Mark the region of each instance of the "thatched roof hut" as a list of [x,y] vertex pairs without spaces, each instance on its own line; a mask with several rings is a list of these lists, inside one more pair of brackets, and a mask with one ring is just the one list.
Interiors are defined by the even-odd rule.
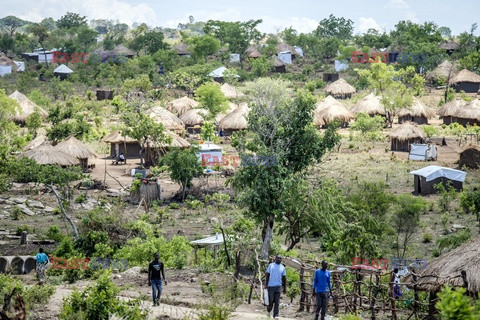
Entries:
[[476,145],[470,145],[464,149],[462,150],[460,154],[459,167],[462,168],[465,166],[472,169],[479,169],[480,167],[480,147]]
[[188,50],[188,46],[185,43],[181,42],[177,44],[173,47],[176,50],[178,55],[181,56],[185,56],[190,54]]
[[323,100],[317,103],[314,115],[314,119],[313,123],[317,126],[324,127],[330,123],[336,120],[340,121],[342,127],[347,127],[349,123],[354,117],[353,113],[345,107],[342,103],[331,96],[328,96]]
[[450,40],[451,41],[446,41],[438,45],[438,48],[441,49],[445,50],[447,54],[451,54],[456,50],[458,50],[459,46],[459,44],[455,42]]
[[464,108],[467,103],[466,101],[460,98],[456,98],[453,100],[448,102],[443,105],[437,110],[437,114],[443,118],[443,123],[447,125],[448,125],[453,122],[456,122],[456,118],[459,111],[460,111]]
[[180,118],[184,123],[186,128],[191,127],[197,125],[202,125],[206,116],[208,112],[206,109],[191,109],[182,115]]
[[122,152],[126,158],[138,158],[140,151],[140,145],[137,140],[128,136],[124,136],[118,131],[112,132],[104,138],[103,137],[103,142],[109,143],[111,144],[110,153],[110,157],[115,158]]
[[238,105],[234,103],[230,102],[229,103],[228,107],[226,111],[218,114],[217,115],[215,118],[215,120],[217,123],[219,122],[226,116],[232,112],[239,107],[238,106]]
[[457,69],[456,64],[448,60],[445,60],[434,69],[431,72],[427,73],[427,77],[431,79],[437,77],[444,77],[445,79],[449,79],[453,77],[457,74]]
[[455,121],[465,126],[468,125],[480,125],[480,100],[475,99],[465,104],[462,109],[461,108],[456,111],[454,115]]
[[11,74],[9,73],[14,72],[18,71],[18,67],[16,63],[11,59],[5,55],[6,54],[0,52],[0,76],[2,76],[6,74]]
[[46,136],[44,135],[38,135],[38,136],[28,143],[23,149],[23,151],[26,151],[31,150],[40,146],[41,145],[46,144],[50,144],[48,141]]
[[398,119],[398,123],[402,123],[408,121],[413,122],[419,124],[428,124],[428,119],[432,117],[436,113],[433,109],[427,106],[418,99],[414,98],[412,106],[405,108],[401,108],[397,113]]
[[27,117],[36,111],[37,109],[44,120],[49,114],[42,108],[37,105],[23,94],[18,91],[16,91],[10,95],[9,98],[16,100],[20,106],[20,110],[17,110],[16,114],[13,118],[14,121],[20,123],[25,123]]
[[331,95],[335,98],[338,99],[342,99],[349,98],[353,95],[352,94],[356,92],[355,88],[349,84],[342,78],[341,78],[336,81],[330,84],[325,88],[325,92]]
[[159,158],[164,155],[165,155],[168,150],[172,148],[179,148],[184,149],[190,147],[190,143],[186,140],[179,136],[167,130],[166,134],[172,138],[170,143],[155,143],[149,142],[147,149],[145,153],[145,163],[149,165],[158,163]]
[[[423,291],[438,292],[442,286],[447,285],[454,287],[463,287],[466,286],[461,273],[464,273],[468,291],[472,293],[480,292],[480,277],[478,277],[480,270],[480,237],[478,237],[430,261],[427,267],[417,271],[417,288]],[[411,280],[410,274],[406,279],[407,282]]]
[[199,102],[196,101],[186,96],[184,96],[184,97],[170,101],[167,105],[167,110],[171,112],[172,112],[178,116],[180,116],[186,112],[191,109],[193,109],[199,106]]
[[281,60],[277,57],[276,56],[274,62],[275,72],[284,73],[286,72],[286,64]]
[[77,139],[72,135],[66,139],[55,146],[56,149],[60,151],[75,157],[80,160],[80,163],[83,169],[86,170],[88,166],[88,158],[96,158],[97,156],[88,146]]
[[165,133],[172,138],[172,141],[169,143],[163,143],[159,145],[155,146],[157,147],[168,148],[177,147],[182,148],[186,148],[190,147],[190,143],[186,140],[179,136],[169,131]]
[[226,83],[225,82],[222,86],[221,84],[221,90],[226,97],[229,98],[239,98],[245,96],[245,95],[236,88],[233,86]]
[[449,83],[458,91],[462,90],[469,93],[477,93],[480,89],[480,75],[472,72],[466,69],[464,69],[451,79]]
[[391,151],[404,151],[408,152],[410,149],[410,144],[415,143],[423,143],[425,135],[423,131],[414,124],[409,122],[405,122],[392,131],[389,135],[391,142]]
[[235,110],[230,113],[220,120],[218,125],[220,129],[221,129],[227,133],[232,131],[239,130],[243,130],[248,128],[248,123],[246,118],[249,112],[249,108],[247,103],[241,103]]
[[154,119],[157,123],[160,123],[164,125],[166,129],[175,131],[175,130],[179,131],[183,130],[184,126],[184,123],[174,114],[164,108],[160,106],[156,106],[151,109],[150,110],[149,116]]
[[386,112],[384,106],[382,105],[380,97],[376,96],[374,93],[370,93],[370,94],[366,96],[355,104],[351,110],[355,113],[359,113],[364,112],[372,116],[377,115],[381,115],[385,116]]
[[34,160],[38,163],[44,165],[56,165],[65,166],[78,165],[80,161],[75,157],[59,150],[57,148],[47,144],[42,145],[35,148],[24,152],[18,157],[26,157],[30,158]]
[[292,59],[295,59],[296,56],[300,54],[295,50],[295,48],[285,43],[280,43],[276,46],[277,52],[277,53],[282,52],[290,51],[292,56]]

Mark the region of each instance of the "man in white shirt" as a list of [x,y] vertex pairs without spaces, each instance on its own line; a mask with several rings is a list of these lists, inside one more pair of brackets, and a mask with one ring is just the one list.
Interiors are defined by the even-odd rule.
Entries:
[[278,319],[279,311],[280,297],[283,286],[283,293],[286,293],[286,271],[285,267],[281,264],[282,258],[278,254],[275,258],[275,262],[270,263],[266,271],[266,286],[268,289],[268,299],[269,303],[267,309],[269,317],[273,307],[273,313],[274,319]]

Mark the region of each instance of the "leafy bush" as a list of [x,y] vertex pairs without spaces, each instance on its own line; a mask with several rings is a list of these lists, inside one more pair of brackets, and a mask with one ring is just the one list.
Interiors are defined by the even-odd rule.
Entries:
[[195,210],[204,208],[204,203],[202,201],[198,200],[193,200],[191,201],[187,201],[186,203],[189,208]]
[[18,226],[16,229],[16,234],[17,236],[21,236],[23,232],[23,231],[27,231],[28,234],[29,232],[29,227],[25,225],[23,226]]
[[55,225],[56,226],[50,226],[47,231],[46,234],[46,238],[49,239],[55,240],[57,242],[61,242],[65,236],[61,233],[59,227]]
[[466,289],[462,287],[456,288],[454,290],[449,286],[443,288],[439,294],[438,293],[439,301],[434,305],[439,312],[441,320],[457,320],[461,319],[468,320],[474,320],[479,319],[478,317],[480,313],[480,304],[477,300],[477,304],[474,304],[471,298],[466,295]]
[[437,127],[429,125],[425,126],[423,126],[423,130],[429,138],[433,136],[438,134],[439,132]]
[[171,203],[170,203],[168,207],[171,209],[179,209],[180,205],[177,203],[173,202]]
[[339,319],[340,320],[361,320],[363,319],[359,316],[354,314],[347,313],[349,314],[342,315]]
[[36,305],[42,304],[46,304],[55,291],[54,287],[50,285],[36,286],[25,286],[20,279],[16,279],[6,274],[0,274],[0,305],[4,306],[4,301],[5,295],[10,294],[16,289],[16,293],[12,296],[11,303],[13,304],[18,296],[22,296],[25,302],[27,310],[31,310]]
[[384,118],[378,115],[372,117],[366,113],[364,112],[363,112],[356,115],[354,124],[350,127],[354,130],[360,131],[363,133],[376,131],[381,130],[385,122]]
[[231,312],[230,307],[214,304],[207,307],[206,311],[205,311],[198,315],[199,319],[200,320],[225,320],[229,319]]
[[85,194],[80,194],[79,196],[75,198],[74,202],[80,204],[85,202],[86,200]]
[[438,248],[440,252],[445,249],[449,250],[448,251],[453,249],[461,245],[471,239],[471,231],[470,227],[465,229],[457,232],[437,239],[437,242]]
[[450,181],[449,181],[446,187],[441,183],[434,185],[435,190],[440,194],[440,197],[438,201],[438,204],[441,210],[445,211],[449,211],[451,202],[457,198],[458,194],[454,187],[451,185]]
[[423,236],[423,243],[431,243],[433,240],[433,236],[432,234],[427,232],[428,233],[424,233]]

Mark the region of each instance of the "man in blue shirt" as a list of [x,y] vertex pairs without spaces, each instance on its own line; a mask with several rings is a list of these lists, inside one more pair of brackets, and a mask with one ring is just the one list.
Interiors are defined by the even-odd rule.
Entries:
[[43,282],[45,277],[45,272],[48,261],[48,256],[43,252],[43,248],[39,248],[39,253],[35,256],[36,264],[37,277],[39,281]]
[[281,263],[282,259],[278,254],[275,258],[275,262],[270,263],[266,271],[266,286],[268,289],[268,301],[269,303],[267,309],[268,314],[269,318],[274,304],[274,319],[278,319],[281,290],[283,286],[283,292],[286,293],[286,269]]
[[330,273],[327,269],[328,265],[325,259],[322,263],[322,268],[315,271],[312,287],[313,289],[313,293],[316,297],[316,304],[317,308],[316,309],[315,320],[318,320],[319,314],[321,309],[321,320],[324,320],[327,308],[327,304],[329,296],[329,293],[333,296],[331,288]]

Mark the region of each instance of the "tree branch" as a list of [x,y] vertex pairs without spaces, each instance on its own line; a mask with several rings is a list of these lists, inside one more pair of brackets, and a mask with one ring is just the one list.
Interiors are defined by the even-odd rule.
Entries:
[[46,184],[46,185],[54,194],[56,198],[63,215],[67,221],[68,221],[71,226],[72,227],[75,239],[79,240],[79,236],[77,228],[75,224],[69,215],[67,214],[62,202],[62,200],[60,196],[56,190],[55,189],[53,185]]

